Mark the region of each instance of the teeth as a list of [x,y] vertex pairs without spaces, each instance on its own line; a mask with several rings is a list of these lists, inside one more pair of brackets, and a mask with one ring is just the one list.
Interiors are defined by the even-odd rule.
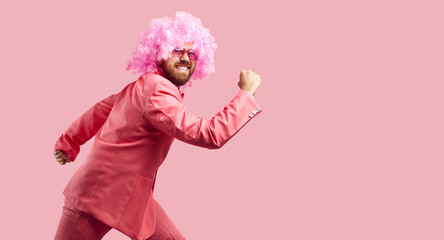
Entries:
[[189,67],[180,66],[175,67],[181,70],[187,70],[188,68]]

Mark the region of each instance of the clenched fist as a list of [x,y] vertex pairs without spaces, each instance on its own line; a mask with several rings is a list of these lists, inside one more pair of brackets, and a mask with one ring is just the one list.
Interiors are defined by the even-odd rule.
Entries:
[[57,161],[58,162],[62,165],[66,164],[67,163],[72,162],[63,152],[59,150],[55,150],[54,153],[54,155]]
[[238,86],[243,90],[250,92],[253,96],[261,85],[261,79],[259,75],[254,72],[250,70],[242,70],[240,74],[240,79],[238,83]]

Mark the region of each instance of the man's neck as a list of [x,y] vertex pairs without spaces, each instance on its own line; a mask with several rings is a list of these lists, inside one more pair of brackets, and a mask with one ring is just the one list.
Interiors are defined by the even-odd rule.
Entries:
[[[156,74],[157,74],[169,80],[165,75],[162,69],[158,66],[157,65],[157,69]],[[181,94],[183,94],[183,86],[178,85],[173,83],[174,82],[169,81],[172,83],[176,86]]]

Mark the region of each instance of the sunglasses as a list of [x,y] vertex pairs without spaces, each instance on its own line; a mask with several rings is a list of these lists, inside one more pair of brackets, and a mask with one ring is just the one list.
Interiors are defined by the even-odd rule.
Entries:
[[186,52],[188,55],[189,59],[194,60],[197,58],[197,54],[195,50],[191,49],[185,50],[187,49],[180,49],[176,48],[172,51],[172,55],[176,57],[182,57]]

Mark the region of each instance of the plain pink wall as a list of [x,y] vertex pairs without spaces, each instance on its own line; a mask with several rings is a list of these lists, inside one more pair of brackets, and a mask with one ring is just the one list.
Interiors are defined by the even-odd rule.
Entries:
[[[63,199],[62,191],[73,173],[85,159],[91,143],[84,146],[76,162],[65,166],[58,165],[52,155],[52,148],[57,138],[72,121],[96,102],[118,91],[137,78],[124,69],[137,40],[139,30],[147,27],[152,18],[175,15],[176,10],[185,10],[200,18],[214,36],[219,47],[216,53],[216,73],[186,90],[185,103],[189,111],[208,118],[221,109],[236,94],[239,71],[244,68],[254,70],[262,76],[263,84],[255,97],[264,110],[220,150],[211,151],[175,142],[167,159],[159,172],[155,196],[184,235],[190,240],[255,239],[317,239],[359,240],[372,239],[444,239],[443,149],[444,139],[444,47],[442,1],[276,1],[90,1],[67,1],[11,1],[0,5],[1,110],[1,170],[0,239],[52,239],[61,215]],[[104,239],[128,239],[114,229]]]

